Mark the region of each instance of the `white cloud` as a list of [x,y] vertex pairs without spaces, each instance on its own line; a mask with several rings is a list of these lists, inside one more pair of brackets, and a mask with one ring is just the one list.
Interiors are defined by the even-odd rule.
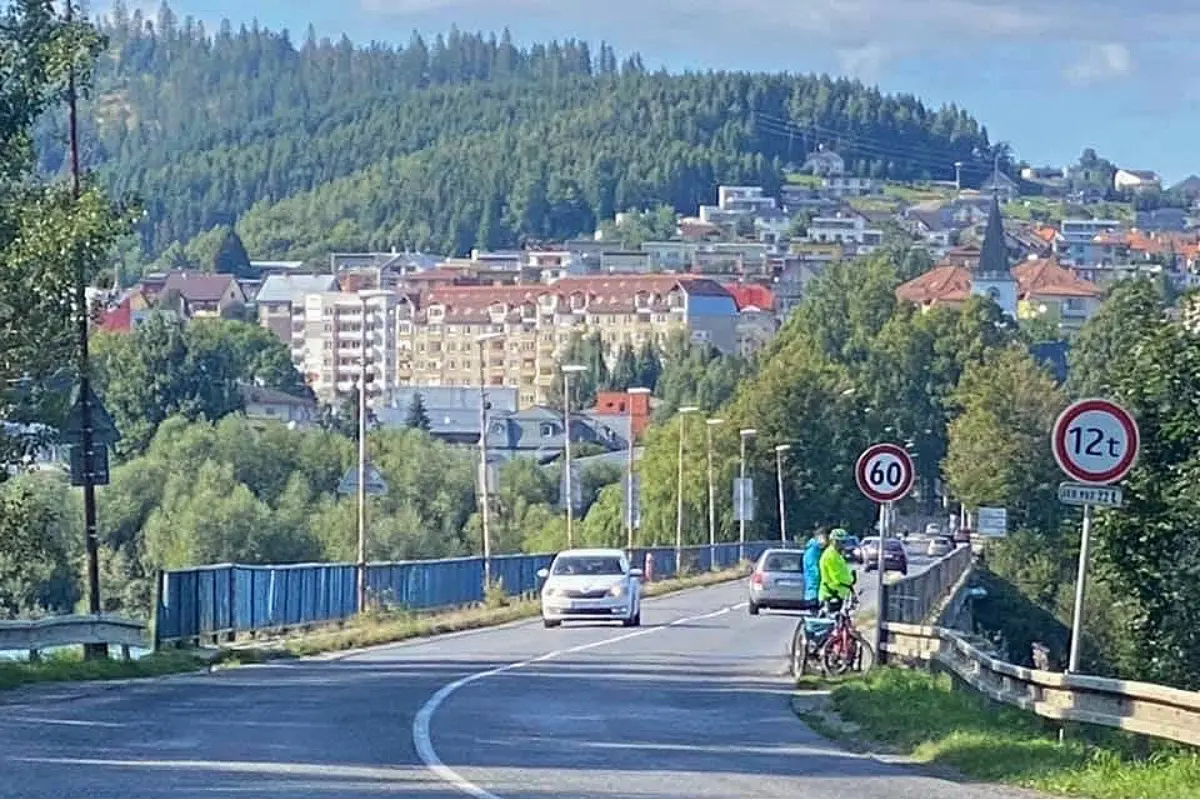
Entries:
[[1119,43],[1103,43],[1088,47],[1078,60],[1068,66],[1064,72],[1066,78],[1073,83],[1084,85],[1126,76],[1134,70],[1134,62],[1128,47]]

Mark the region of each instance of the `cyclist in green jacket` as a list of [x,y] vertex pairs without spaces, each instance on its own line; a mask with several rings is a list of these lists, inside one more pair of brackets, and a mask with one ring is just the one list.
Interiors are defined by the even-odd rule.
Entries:
[[842,601],[849,597],[853,591],[856,577],[842,553],[848,533],[844,528],[837,528],[831,532],[828,543],[819,561],[820,578],[819,601],[823,604],[840,607]]

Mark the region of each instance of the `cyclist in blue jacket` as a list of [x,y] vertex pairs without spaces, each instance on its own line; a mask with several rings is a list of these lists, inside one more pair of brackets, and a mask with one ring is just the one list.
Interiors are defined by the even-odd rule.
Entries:
[[805,587],[805,601],[816,607],[819,603],[819,592],[821,580],[820,569],[820,561],[822,553],[827,543],[827,532],[822,528],[817,530],[807,543],[804,552],[803,563]]

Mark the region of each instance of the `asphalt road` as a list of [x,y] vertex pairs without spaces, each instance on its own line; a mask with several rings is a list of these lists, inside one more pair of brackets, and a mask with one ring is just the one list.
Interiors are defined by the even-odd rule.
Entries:
[[124,684],[43,686],[0,695],[0,795],[70,797],[383,797],[1005,797],[989,787],[951,783],[907,767],[844,751],[813,734],[791,714],[784,648],[794,622],[784,614],[747,615],[743,583],[647,600],[641,629],[588,625],[546,630],[536,621],[326,658]]

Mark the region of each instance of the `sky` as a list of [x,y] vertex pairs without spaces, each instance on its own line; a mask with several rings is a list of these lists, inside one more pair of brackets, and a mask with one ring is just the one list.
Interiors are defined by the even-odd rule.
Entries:
[[[1200,78],[1200,4],[1192,0],[729,0],[713,3],[694,0],[197,0],[171,0],[179,16],[192,15],[208,24],[227,18],[302,33],[311,21],[321,36],[347,35],[360,44],[378,40],[404,44],[414,29],[430,36],[456,25],[463,30],[501,31],[506,25],[518,43],[570,38],[608,42],[621,54],[639,51],[648,68],[818,72],[856,77],[889,92],[913,93],[931,105],[955,102],[987,125],[992,140],[1008,142],[1018,157],[1042,165],[1066,166],[1088,146],[1123,167],[1156,170],[1169,184],[1200,171]],[[127,3],[157,9],[153,0]]]

